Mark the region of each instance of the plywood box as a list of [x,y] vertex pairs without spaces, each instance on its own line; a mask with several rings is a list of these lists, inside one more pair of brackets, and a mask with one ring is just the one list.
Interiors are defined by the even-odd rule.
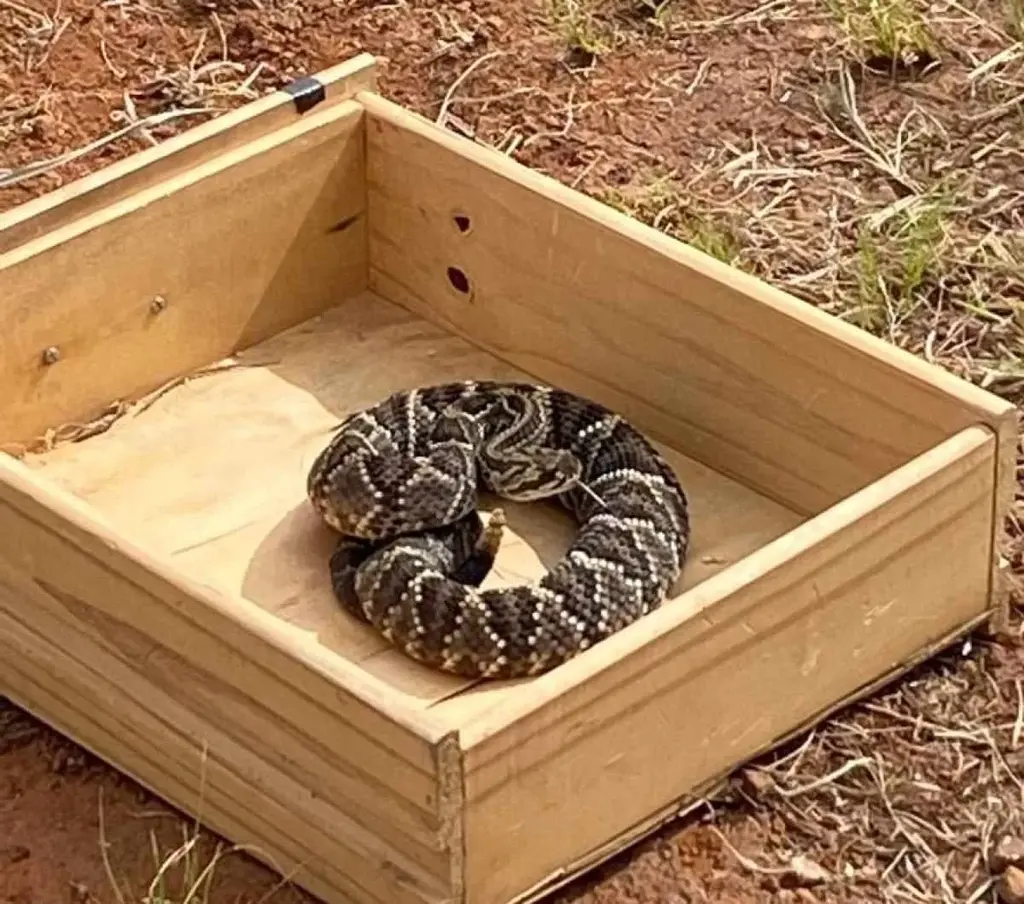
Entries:
[[[376,93],[373,60],[362,55],[0,216],[0,576],[0,691],[163,796],[264,857],[326,901],[365,904],[500,904],[542,894],[675,814],[731,769],[977,625],[1004,617],[996,544],[1012,488],[1016,427],[1012,406],[536,173],[407,112]],[[626,414],[665,450],[691,494],[695,541],[679,587],[660,610],[538,679],[473,684],[421,668],[344,614],[331,595],[325,564],[334,542],[304,498],[305,472],[343,414],[401,388],[448,378],[524,375],[586,394]],[[510,509],[512,533],[490,583],[534,579],[565,547],[572,526],[540,505]]]

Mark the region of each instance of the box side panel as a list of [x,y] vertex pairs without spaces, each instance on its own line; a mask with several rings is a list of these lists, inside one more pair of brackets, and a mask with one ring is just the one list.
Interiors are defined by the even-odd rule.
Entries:
[[962,428],[979,421],[995,423],[1012,415],[1012,406],[744,274],[487,149],[446,132],[373,94],[358,95],[367,110],[370,281],[373,290],[471,339],[540,378],[590,395],[620,410],[658,438],[803,513],[817,513]]
[[0,460],[0,674],[3,691],[190,813],[209,814],[237,842],[263,843],[303,864],[350,900],[390,904],[447,901],[451,896],[451,849],[460,842],[441,789],[445,777],[437,761],[446,741],[444,729],[388,700],[388,689],[243,600],[232,600],[176,577],[97,521],[91,524],[84,506],[47,494],[20,466]]
[[299,322],[364,289],[367,277],[364,145],[361,107],[347,101],[226,153],[0,256],[0,392],[6,402],[0,415],[0,443],[29,443],[47,428],[100,416],[116,401],[134,398]]
[[103,759],[181,811],[197,818],[206,826],[328,904],[391,904],[395,902],[454,902],[454,896],[415,886],[419,879],[362,851],[349,849],[335,837],[340,819],[321,808],[315,815],[294,803],[296,793],[309,798],[309,788],[295,787],[292,798],[284,802],[269,781],[267,763],[244,769],[222,760],[224,750],[211,743],[205,752],[192,735],[161,719],[140,719],[130,697],[108,682],[96,682],[95,673],[66,658],[64,651],[44,638],[25,633],[0,610],[0,634],[5,635],[17,660],[0,663],[0,685],[13,701]]
[[[494,711],[465,726],[467,904],[503,904],[598,851],[620,836],[744,762],[795,728],[823,715],[835,703],[976,622],[987,610],[990,548],[978,539],[987,535],[992,505],[995,439],[985,427],[965,430],[925,455],[769,545],[564,667],[535,681],[539,704],[519,714]],[[569,806],[572,820],[560,815]]]
[[308,80],[302,80],[189,129],[155,146],[136,153],[0,215],[0,253],[12,250],[19,245],[95,212],[132,194],[208,161],[221,154],[295,122],[313,110],[319,113],[362,90],[373,90],[376,85],[376,60],[365,52],[317,74],[313,77],[322,89],[322,96]]

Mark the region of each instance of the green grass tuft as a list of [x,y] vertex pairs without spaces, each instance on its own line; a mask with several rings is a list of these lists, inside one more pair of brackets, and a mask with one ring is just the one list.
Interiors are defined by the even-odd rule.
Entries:
[[679,229],[681,239],[709,255],[725,263],[732,265],[737,261],[742,251],[742,244],[735,232],[725,223],[715,221],[703,215],[691,212],[685,215]]
[[851,318],[858,326],[876,333],[887,327],[891,328],[908,317],[923,303],[930,289],[942,277],[942,259],[948,236],[948,203],[943,196],[921,199],[915,204],[895,214],[877,229],[863,222],[858,231],[855,256],[852,267],[857,294],[857,305]]
[[651,173],[646,181],[620,189],[609,189],[599,197],[603,202],[632,217],[656,228],[730,265],[735,265],[743,251],[743,244],[736,232],[724,218],[695,209],[691,203],[683,201],[684,193],[677,183],[673,172],[659,174]]
[[[922,53],[936,53],[936,43],[926,22],[911,0],[823,0],[830,12],[849,39],[858,55],[864,58],[879,57],[899,63],[905,62]],[[1020,4],[1024,0],[1012,0]]]
[[640,9],[649,23],[663,30],[667,29],[672,11],[673,0],[640,0]]
[[609,51],[613,46],[612,36],[607,28],[598,20],[592,0],[551,0],[551,15],[570,51],[591,58],[595,58]]

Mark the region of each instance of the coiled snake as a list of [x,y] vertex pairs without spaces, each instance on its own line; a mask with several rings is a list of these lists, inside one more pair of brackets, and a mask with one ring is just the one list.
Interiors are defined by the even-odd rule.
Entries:
[[[680,573],[689,542],[688,498],[672,470],[649,442],[622,417],[596,403],[555,388],[518,382],[460,381],[395,393],[372,407],[348,416],[311,466],[307,481],[308,498],[323,520],[342,536],[329,562],[333,590],[343,606],[415,660],[464,677],[514,678],[547,671],[657,608]],[[476,510],[478,488],[521,502],[557,496],[580,526],[567,554],[535,584],[483,590],[479,587],[495,559],[504,521],[499,509],[485,527]]]

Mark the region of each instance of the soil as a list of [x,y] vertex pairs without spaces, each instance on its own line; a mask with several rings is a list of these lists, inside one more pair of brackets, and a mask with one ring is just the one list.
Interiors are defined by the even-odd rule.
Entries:
[[[457,0],[0,0],[0,212],[280,86],[364,50],[378,55],[381,93],[458,131],[654,225],[1019,403],[1022,397],[1024,273],[1024,9],[1019,0],[891,2],[883,19],[858,14],[870,4],[818,0]],[[992,901],[997,887],[987,856],[1001,835],[1024,835],[1020,619],[1015,613],[1011,637],[998,644],[975,637],[737,775],[723,795],[553,896],[557,904],[690,904],[698,902]],[[190,835],[190,824],[130,781],[0,698],[0,904],[142,902],[165,855]],[[241,852],[220,857],[207,900],[220,904],[304,898]],[[1007,524],[1006,555],[1017,579],[1024,571],[1017,511]],[[188,855],[201,869],[218,841],[204,832]],[[922,41],[905,11],[921,12],[929,38]]]

